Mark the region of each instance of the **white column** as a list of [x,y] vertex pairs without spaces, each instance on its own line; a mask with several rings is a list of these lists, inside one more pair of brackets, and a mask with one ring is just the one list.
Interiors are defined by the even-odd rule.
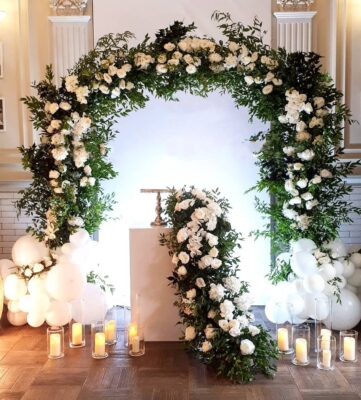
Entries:
[[277,47],[281,47],[285,48],[287,52],[303,51],[308,52],[313,50],[313,19],[317,12],[313,11],[301,11],[297,12],[275,12],[274,15],[277,20]]
[[92,45],[92,31],[91,16],[50,16],[49,19],[51,27],[51,52],[53,69],[58,86],[60,83],[60,78],[67,75],[67,71],[73,67],[80,57],[89,52],[93,46]]

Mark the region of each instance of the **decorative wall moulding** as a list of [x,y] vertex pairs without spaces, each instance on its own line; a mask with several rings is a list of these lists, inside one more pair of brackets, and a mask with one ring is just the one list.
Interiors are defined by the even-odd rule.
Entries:
[[308,7],[315,2],[313,1],[315,0],[277,0],[277,4],[281,6],[282,7],[292,7],[296,8],[301,6],[305,6]]
[[312,11],[290,11],[288,12],[275,12],[274,15],[277,21],[277,47],[284,47],[288,52],[303,51],[307,52],[313,50],[313,19],[318,12]]
[[50,8],[52,8],[57,15],[83,15],[87,5],[88,1],[89,0],[50,0]]

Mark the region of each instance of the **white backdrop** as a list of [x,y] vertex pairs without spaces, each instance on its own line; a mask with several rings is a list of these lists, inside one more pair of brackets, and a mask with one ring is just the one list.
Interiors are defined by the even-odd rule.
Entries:
[[[100,231],[100,241],[106,250],[106,259],[102,266],[111,276],[117,287],[119,295],[129,291],[129,257],[128,234],[129,227],[147,227],[154,218],[155,195],[139,193],[141,188],[148,188],[173,186],[178,187],[184,184],[193,184],[202,188],[220,188],[222,194],[230,200],[233,207],[230,220],[234,227],[242,232],[245,237],[242,247],[241,277],[249,281],[257,304],[263,304],[268,285],[264,277],[270,267],[269,244],[266,240],[255,241],[248,237],[248,233],[262,224],[261,218],[254,209],[253,195],[243,193],[257,181],[257,170],[253,153],[257,148],[246,140],[250,135],[264,128],[259,122],[249,123],[247,109],[236,109],[230,96],[212,93],[205,99],[179,93],[180,102],[167,102],[151,98],[146,108],[121,119],[114,129],[120,131],[112,145],[113,149],[111,158],[119,174],[116,179],[106,184],[106,189],[115,192],[118,204],[113,215],[119,220],[104,224]],[[270,32],[271,20],[271,0],[179,0],[175,1],[159,0],[94,0],[94,26],[95,40],[106,33],[129,31],[135,33],[137,39],[133,44],[143,39],[146,32],[152,36],[159,29],[169,25],[176,19],[188,23],[195,22],[198,34],[221,38],[215,22],[211,20],[212,11],[219,10],[230,12],[234,20],[250,24],[256,14],[263,22],[265,29]],[[165,277],[159,276],[159,285],[166,284]],[[270,42],[270,35],[265,40]]]

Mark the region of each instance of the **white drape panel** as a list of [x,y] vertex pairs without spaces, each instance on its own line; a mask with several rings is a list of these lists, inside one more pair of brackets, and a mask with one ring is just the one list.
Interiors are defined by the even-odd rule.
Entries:
[[[205,99],[179,93],[180,102],[167,102],[151,98],[146,108],[121,119],[114,129],[119,131],[117,138],[113,143],[112,159],[119,174],[117,178],[106,185],[107,190],[115,191],[118,202],[114,214],[119,220],[105,224],[100,231],[100,241],[106,249],[107,258],[104,262],[103,268],[108,270],[118,287],[118,293],[128,291],[129,268],[128,227],[146,227],[154,218],[155,196],[139,193],[141,188],[180,186],[184,184],[193,184],[203,188],[220,188],[222,194],[229,199],[233,207],[230,218],[234,227],[243,232],[245,238],[241,254],[242,278],[249,280],[258,305],[263,302],[268,285],[264,277],[270,267],[269,244],[266,240],[255,241],[247,237],[250,231],[261,226],[261,217],[254,209],[253,194],[243,194],[257,181],[257,170],[253,153],[257,148],[246,140],[252,134],[266,127],[256,121],[252,124],[248,122],[248,110],[236,109],[230,96],[213,93]],[[135,33],[137,37],[133,44],[143,39],[146,32],[153,36],[158,29],[170,25],[175,19],[188,23],[195,22],[198,34],[221,38],[215,22],[211,20],[212,11],[219,10],[230,12],[234,20],[250,24],[256,14],[264,23],[264,27],[270,32],[271,24],[271,0],[265,0],[179,0],[175,1],[157,0],[94,0],[94,32],[95,40],[104,34],[128,30]],[[165,277],[159,276],[159,285],[166,284]],[[270,43],[270,35],[266,35],[266,41]]]

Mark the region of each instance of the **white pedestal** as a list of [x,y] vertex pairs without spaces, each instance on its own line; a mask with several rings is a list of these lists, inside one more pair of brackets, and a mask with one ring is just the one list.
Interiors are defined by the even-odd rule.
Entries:
[[169,228],[146,228],[142,229],[130,229],[130,270],[131,292],[132,318],[135,311],[135,297],[137,293],[140,295],[140,322],[144,329],[145,341],[178,341],[181,334],[181,330],[180,326],[175,324],[179,321],[178,310],[173,304],[175,300],[174,289],[168,285],[167,277],[171,275],[173,267],[168,252],[168,248],[159,245],[160,232],[167,232]]

